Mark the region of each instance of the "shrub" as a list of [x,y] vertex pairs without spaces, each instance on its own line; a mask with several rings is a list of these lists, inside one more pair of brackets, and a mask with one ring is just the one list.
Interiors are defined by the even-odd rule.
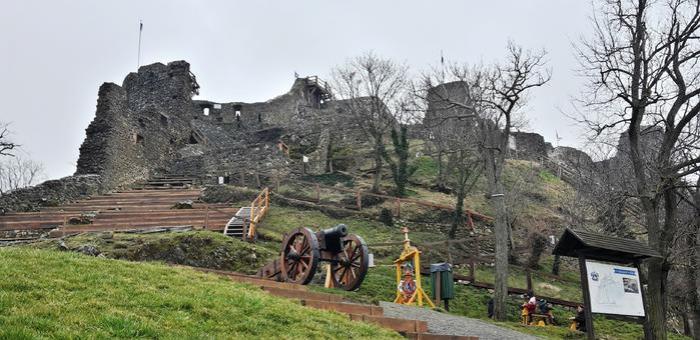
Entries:
[[392,212],[388,209],[386,208],[382,208],[379,217],[379,221],[383,223],[384,225],[389,226],[393,226],[393,216]]

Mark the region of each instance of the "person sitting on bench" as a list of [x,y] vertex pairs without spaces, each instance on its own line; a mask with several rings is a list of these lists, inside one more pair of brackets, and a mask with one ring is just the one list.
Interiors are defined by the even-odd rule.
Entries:
[[534,294],[526,294],[525,296],[526,300],[528,298],[530,299],[522,305],[523,311],[522,309],[523,323],[526,324],[530,324],[532,321],[531,315],[535,313],[537,300]]
[[554,317],[552,311],[552,305],[548,303],[545,299],[540,299],[538,303],[538,308],[540,313],[547,316],[546,321],[549,324],[554,324]]
[[575,317],[569,318],[573,321],[570,327],[571,330],[576,330],[584,332],[586,332],[586,323],[584,307],[582,305],[578,305],[580,306],[577,306],[577,314]]

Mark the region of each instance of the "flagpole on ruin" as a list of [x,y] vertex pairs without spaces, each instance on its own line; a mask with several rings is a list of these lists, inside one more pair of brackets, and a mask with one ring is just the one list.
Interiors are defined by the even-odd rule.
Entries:
[[139,33],[138,42],[137,61],[137,71],[140,66],[140,60],[141,44],[142,36],[143,24],[141,20],[139,20]]

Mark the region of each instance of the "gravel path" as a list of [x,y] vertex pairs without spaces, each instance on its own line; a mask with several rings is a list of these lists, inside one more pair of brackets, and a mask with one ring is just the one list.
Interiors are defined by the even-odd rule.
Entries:
[[386,302],[380,302],[380,306],[383,307],[384,315],[388,317],[398,317],[408,319],[413,319],[427,321],[429,333],[448,335],[477,336],[481,339],[488,340],[535,340],[539,338],[475,319],[457,316],[433,311],[427,308],[418,308],[411,306],[407,306]]

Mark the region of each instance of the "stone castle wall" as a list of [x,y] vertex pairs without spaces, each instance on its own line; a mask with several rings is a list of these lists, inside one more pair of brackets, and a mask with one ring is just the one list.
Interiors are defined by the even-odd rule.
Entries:
[[179,147],[187,143],[191,134],[190,124],[192,107],[191,98],[198,86],[189,71],[189,64],[182,61],[166,65],[158,63],[141,67],[138,72],[129,74],[125,79],[121,87],[112,83],[105,83],[100,87],[96,115],[86,131],[86,138],[81,146],[76,174],[100,174],[106,187],[113,188],[128,185],[139,180],[144,180],[155,174],[166,172],[168,166],[173,160]]
[[99,175],[77,175],[75,176],[70,176],[55,180],[49,180],[35,186],[14,190],[0,196],[0,215],[9,212],[22,212],[37,211],[43,207],[55,206],[89,196],[99,194],[103,189],[103,184]]
[[128,75],[121,86],[107,82],[100,87],[96,116],[86,131],[86,137],[81,147],[76,174],[100,174],[106,188],[118,188],[161,173],[184,174],[203,179],[248,171],[263,171],[269,167],[280,173],[289,173],[301,168],[300,159],[291,159],[277,149],[280,141],[296,150],[295,157],[308,156],[313,164],[307,164],[313,172],[324,172],[327,167],[329,151],[338,146],[355,146],[366,141],[341,109],[342,101],[324,102],[322,98],[325,90],[315,78],[296,78],[290,90],[284,94],[267,101],[254,103],[236,102],[218,103],[205,100],[191,100],[199,87],[186,62],[177,61],[166,64],[157,63],[140,67],[138,71]]

